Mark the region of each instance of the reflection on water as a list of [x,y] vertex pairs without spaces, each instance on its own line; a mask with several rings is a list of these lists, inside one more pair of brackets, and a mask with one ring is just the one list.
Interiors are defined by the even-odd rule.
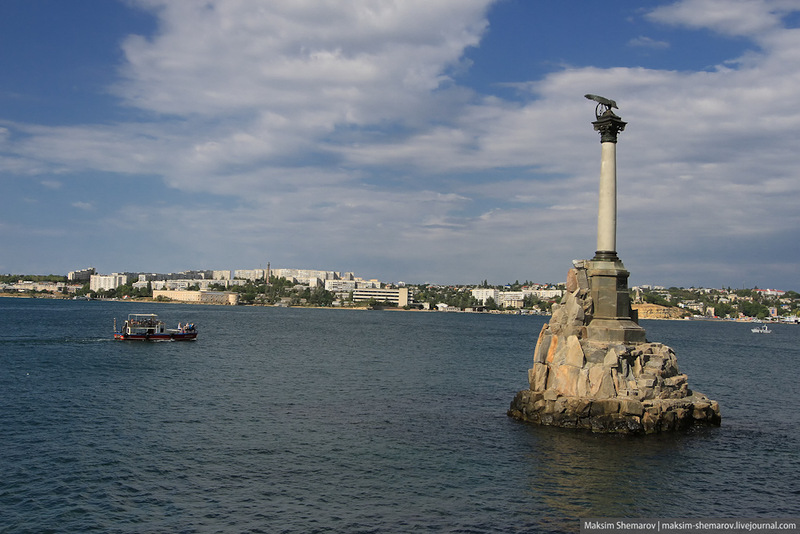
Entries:
[[[545,427],[531,430],[537,437],[536,449],[526,456],[530,472],[531,492],[542,496],[547,505],[563,518],[640,516],[656,507],[676,503],[675,489],[669,482],[670,462],[683,451],[686,437],[597,435],[582,431]],[[658,502],[649,502],[650,490],[658,485]]]

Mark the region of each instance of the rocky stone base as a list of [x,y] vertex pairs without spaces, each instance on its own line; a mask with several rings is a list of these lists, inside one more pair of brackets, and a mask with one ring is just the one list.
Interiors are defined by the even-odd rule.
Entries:
[[[529,390],[520,391],[511,403],[508,415],[524,421],[545,425],[584,429],[600,432],[649,434],[683,429],[693,425],[720,425],[721,419],[718,403],[689,388],[688,377],[680,372],[675,351],[664,344],[648,342],[633,312],[630,318],[603,319],[594,317],[595,309],[591,277],[585,266],[587,262],[574,262],[574,268],[568,272],[565,294],[560,304],[554,305],[550,322],[542,327],[534,352],[533,365],[528,371]],[[609,323],[614,328],[631,329],[636,335],[622,335],[635,341],[619,341],[605,331]],[[617,292],[613,294],[619,299],[628,296]]]
[[639,400],[631,398],[594,398],[558,395],[551,391],[541,391],[523,390],[518,393],[511,404],[508,415],[519,420],[543,425],[590,430],[600,433],[652,434],[662,432],[686,429],[694,425],[720,425],[721,419],[718,403],[699,393],[676,399],[655,399]]

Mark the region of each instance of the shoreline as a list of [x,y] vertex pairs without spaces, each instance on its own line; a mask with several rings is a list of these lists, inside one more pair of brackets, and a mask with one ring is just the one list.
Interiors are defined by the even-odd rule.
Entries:
[[[519,313],[521,311],[498,311],[468,312],[463,310],[455,312],[440,312],[436,310],[408,309],[387,307],[378,309],[371,309],[367,307],[353,306],[288,306],[272,305],[241,304],[232,307],[242,306],[257,307],[302,309],[342,310],[361,311],[386,311],[432,313],[464,313],[490,315],[519,315],[541,317],[550,317],[550,314]],[[681,318],[639,318],[650,321],[694,321],[717,322],[750,323],[792,324],[796,323],[768,320],[759,320],[755,318],[743,319],[729,319],[710,317],[693,316]],[[141,297],[134,299],[86,299],[101,302],[114,302],[160,304],[188,304],[204,306],[231,306],[226,304],[185,302],[177,301],[158,301],[150,297]],[[0,294],[0,298],[38,299],[53,300],[84,300],[66,296],[50,294],[21,294],[4,292]]]

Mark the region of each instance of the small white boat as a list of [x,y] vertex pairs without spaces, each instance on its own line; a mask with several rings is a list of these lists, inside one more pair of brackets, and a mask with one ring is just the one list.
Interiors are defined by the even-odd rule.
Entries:
[[766,334],[772,333],[772,329],[771,331],[766,324],[763,324],[759,327],[755,327],[751,329],[751,332],[755,333]]

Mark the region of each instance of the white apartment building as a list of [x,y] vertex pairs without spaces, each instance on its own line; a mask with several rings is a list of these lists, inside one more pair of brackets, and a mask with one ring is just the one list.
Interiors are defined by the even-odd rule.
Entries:
[[303,269],[272,269],[272,274],[278,278],[285,278],[288,280],[312,286],[320,285],[324,280],[337,280],[342,278],[339,272],[330,271]]
[[557,289],[525,289],[518,291],[501,291],[491,288],[475,288],[470,290],[473,297],[484,305],[490,297],[499,305],[510,307],[522,308],[525,297],[530,296],[534,296],[542,300],[547,300],[555,298],[559,298],[563,295],[563,290]]
[[499,292],[497,289],[489,288],[476,288],[471,290],[471,293],[474,298],[484,305],[487,299],[492,298],[496,303],[498,300],[498,296]]
[[94,292],[116,289],[118,287],[127,284],[131,277],[126,273],[113,273],[109,275],[103,275],[93,274],[90,278],[90,290]]
[[542,300],[547,300],[556,298],[560,298],[563,294],[565,290],[559,289],[535,289],[533,290],[522,290],[527,295],[532,295]]

